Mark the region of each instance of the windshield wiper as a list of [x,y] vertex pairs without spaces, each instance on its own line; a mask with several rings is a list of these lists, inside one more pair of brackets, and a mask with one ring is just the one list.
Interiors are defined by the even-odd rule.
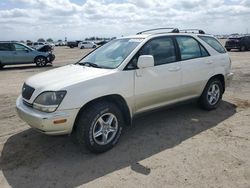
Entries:
[[101,68],[103,68],[98,65],[94,63],[88,62],[80,62],[77,64],[86,66],[90,67]]

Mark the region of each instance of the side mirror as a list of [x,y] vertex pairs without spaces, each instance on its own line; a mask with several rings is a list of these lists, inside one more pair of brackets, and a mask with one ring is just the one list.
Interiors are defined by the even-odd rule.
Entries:
[[138,59],[137,66],[140,70],[141,69],[149,67],[153,67],[154,65],[154,57],[151,55],[141,55],[141,57],[140,55]]
[[27,49],[24,51],[27,53],[29,53],[29,50]]

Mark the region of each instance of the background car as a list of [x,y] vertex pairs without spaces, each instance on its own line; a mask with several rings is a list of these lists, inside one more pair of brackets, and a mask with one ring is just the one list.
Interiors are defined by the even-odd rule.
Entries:
[[250,50],[250,36],[235,36],[233,37],[228,38],[228,39],[225,44],[225,49],[226,47],[227,51],[230,51],[232,49],[240,49],[238,50],[243,51]]
[[76,41],[69,41],[67,42],[67,46],[71,48],[78,47],[78,44],[83,41],[78,40]]
[[40,67],[48,65],[47,64],[47,63],[51,63],[55,59],[54,55],[50,52],[46,52],[38,51],[27,46],[23,44],[15,42],[0,42],[0,68],[2,68],[6,65],[7,65],[28,64],[33,63]]
[[32,47],[36,49],[37,49],[45,45],[47,43],[43,42],[34,42]]
[[101,46],[109,42],[110,41],[104,41],[106,40],[98,42],[96,44]]
[[80,49],[87,48],[96,48],[97,45],[93,42],[87,41],[82,41],[84,42],[80,42],[78,45],[78,46]]

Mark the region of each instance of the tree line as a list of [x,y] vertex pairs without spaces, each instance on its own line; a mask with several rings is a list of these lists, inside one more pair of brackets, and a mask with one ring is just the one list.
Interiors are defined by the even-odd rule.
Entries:
[[[85,38],[86,41],[103,41],[103,40],[107,41],[112,40],[117,38],[115,37],[93,37],[95,36],[91,37]],[[46,42],[50,43],[57,42],[62,42],[64,41],[60,39],[56,41],[55,41],[51,38],[46,39],[46,41],[44,38],[40,38],[36,41],[39,42]],[[29,43],[33,41],[30,40],[26,40],[26,43]],[[21,40],[22,41],[19,41],[24,43],[25,41]]]

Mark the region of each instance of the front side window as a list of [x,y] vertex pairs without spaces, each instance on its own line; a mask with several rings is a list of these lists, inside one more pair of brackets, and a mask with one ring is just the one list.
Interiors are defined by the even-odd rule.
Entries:
[[209,56],[208,52],[206,51],[204,47],[197,42],[193,37],[185,36],[177,36],[176,39],[180,50],[181,58],[182,60],[186,60],[196,58],[204,57]]
[[172,38],[168,37],[162,37],[154,39],[153,39],[148,42],[143,46],[139,52],[139,55],[152,55],[154,58],[155,66],[169,63],[177,61],[176,60],[176,56],[175,47]]
[[206,43],[218,52],[221,53],[226,53],[225,49],[223,47],[220,43],[219,41],[212,37],[208,36],[199,36],[199,38],[206,42]]
[[24,46],[20,44],[14,44],[15,50],[18,51],[25,51],[30,50]]
[[125,38],[123,39],[119,39],[113,40],[106,44],[100,47],[82,59],[79,63],[80,64],[95,64],[96,67],[104,68],[108,68],[112,69],[118,67],[127,57],[140,43],[143,39],[129,38]]

